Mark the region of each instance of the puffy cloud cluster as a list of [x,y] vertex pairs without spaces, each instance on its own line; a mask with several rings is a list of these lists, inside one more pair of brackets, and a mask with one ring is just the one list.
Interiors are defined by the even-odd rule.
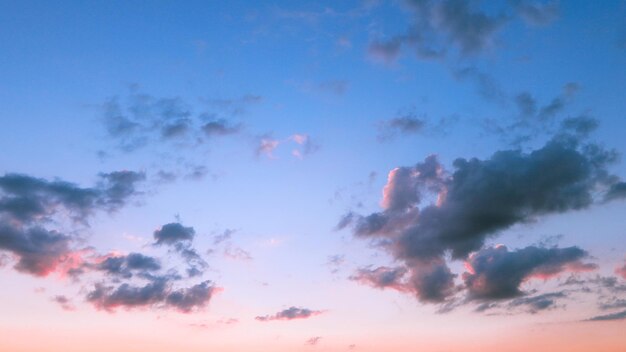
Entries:
[[312,310],[305,308],[293,307],[288,308],[273,315],[258,316],[254,318],[257,320],[264,322],[276,320],[285,320],[304,319],[309,318],[313,316],[318,315],[323,313],[323,311],[316,310]]
[[37,276],[45,276],[53,272],[64,274],[82,265],[82,251],[73,248],[74,238],[57,230],[47,228],[52,224],[62,221],[67,217],[74,223],[87,224],[89,217],[96,211],[114,211],[125,205],[129,198],[139,193],[135,186],[145,178],[143,173],[126,171],[99,174],[100,179],[96,186],[91,188],[82,188],[72,183],[60,180],[51,181],[22,174],[6,174],[0,177],[0,250],[10,253],[16,259],[15,270]]
[[[185,313],[200,309],[208,304],[212,296],[219,289],[210,281],[206,280],[189,287],[177,288],[175,283],[184,279],[177,272],[176,267],[164,268],[159,259],[139,253],[130,253],[126,255],[110,254],[102,257],[89,264],[85,264],[84,268],[102,272],[106,274],[87,295],[87,301],[93,304],[96,308],[111,311],[119,307],[127,309],[142,308],[173,309]],[[158,247],[164,246],[176,253],[187,263],[187,273],[189,278],[203,275],[207,264],[192,245],[192,241],[195,235],[194,227],[187,227],[177,222],[165,224],[153,232],[154,241],[153,246]]]
[[485,241],[514,225],[531,222],[542,216],[587,208],[595,203],[604,201],[622,182],[606,169],[616,158],[614,153],[593,144],[583,144],[576,136],[561,134],[551,140],[543,147],[528,153],[517,150],[498,151],[486,159],[456,159],[453,172],[447,172],[434,155],[411,167],[399,167],[390,171],[381,202],[383,210],[366,216],[350,214],[340,221],[342,227],[351,226],[357,237],[374,240],[403,265],[395,268],[362,269],[352,278],[379,288],[388,287],[415,294],[421,301],[442,302],[456,293],[455,276],[447,266],[446,258],[467,260],[468,272],[463,275],[465,292],[470,299],[488,299],[511,298],[523,294],[519,286],[530,278],[540,276],[546,277],[567,271],[589,270],[595,266],[581,262],[588,254],[578,247],[556,248],[533,246],[510,252],[505,246],[484,248]]
[[216,291],[216,287],[209,281],[204,281],[188,288],[174,289],[171,286],[171,281],[165,277],[155,277],[143,286],[135,286],[128,283],[124,283],[116,287],[99,284],[87,295],[87,300],[99,309],[111,311],[119,307],[130,309],[135,308],[145,308],[149,307],[160,308],[172,308],[184,313],[188,313],[196,309],[204,307],[210,300],[212,296]]
[[524,293],[520,289],[520,285],[527,280],[534,278],[546,279],[566,271],[586,271],[596,269],[595,265],[581,262],[588,255],[585,251],[577,247],[557,248],[546,248],[531,246],[511,252],[506,246],[501,245],[494,247],[487,247],[471,254],[466,262],[467,272],[462,276],[471,299],[500,299],[520,296]]
[[165,245],[171,248],[181,256],[188,264],[187,272],[189,276],[197,276],[202,274],[204,269],[207,267],[207,264],[193,247],[192,242],[195,235],[195,231],[193,227],[186,227],[179,223],[169,223],[164,225],[153,233],[155,241],[154,245],[157,246]]

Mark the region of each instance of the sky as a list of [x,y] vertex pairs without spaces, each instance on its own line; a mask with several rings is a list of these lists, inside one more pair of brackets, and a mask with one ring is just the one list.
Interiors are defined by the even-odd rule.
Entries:
[[5,351],[363,351],[624,351],[626,315],[626,139],[626,1],[471,0],[213,1],[0,1],[0,281],[0,350]]

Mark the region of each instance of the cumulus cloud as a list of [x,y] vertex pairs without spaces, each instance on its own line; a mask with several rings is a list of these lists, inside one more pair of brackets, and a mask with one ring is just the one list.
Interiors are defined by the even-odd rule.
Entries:
[[[500,150],[487,159],[458,159],[454,161],[454,172],[447,172],[434,156],[429,156],[425,161],[414,166],[393,169],[383,190],[382,211],[365,216],[350,214],[341,220],[343,226],[351,225],[356,236],[374,240],[407,269],[407,281],[418,299],[426,301],[442,301],[455,292],[454,276],[447,267],[445,258],[449,254],[454,259],[467,259],[470,253],[481,250],[486,240],[516,224],[528,223],[544,216],[584,209],[602,200],[604,194],[620,181],[606,170],[615,159],[615,153],[593,144],[584,144],[572,135],[559,135],[542,147],[529,153],[518,150]],[[578,248],[525,248],[520,253],[536,256],[534,261],[523,262],[519,253],[509,252],[503,247],[486,249],[468,260],[480,261],[484,253],[501,260],[507,279],[511,280],[507,285],[487,286],[482,292],[480,284],[490,284],[497,280],[488,276],[482,276],[474,282],[474,276],[468,276],[465,281],[475,297],[512,297],[519,293],[519,283],[535,274],[562,271],[566,268],[591,269],[579,262],[587,253]],[[507,267],[514,262],[521,266]]]
[[242,124],[235,124],[225,119],[216,119],[210,121],[206,123],[202,126],[202,130],[208,137],[215,136],[223,136],[235,134],[239,132],[242,128]]
[[187,272],[189,276],[199,276],[208,265],[206,262],[192,245],[193,240],[195,235],[195,231],[193,227],[186,227],[177,222],[175,223],[169,223],[164,225],[153,233],[155,241],[154,245],[157,246],[165,245],[171,248],[176,252],[187,262],[188,266]]
[[191,227],[186,227],[179,223],[169,223],[164,225],[158,230],[154,231],[153,236],[155,240],[155,244],[160,245],[172,245],[176,243],[184,242],[188,242],[192,241],[195,235],[195,230]]
[[[463,274],[463,279],[467,288],[470,299],[504,299],[524,295],[520,288],[521,284],[533,278],[546,279],[566,271],[586,271],[596,269],[595,265],[582,262],[584,258],[588,256],[587,252],[577,247],[557,248],[546,248],[531,246],[515,251],[509,251],[506,246],[501,245],[494,247],[486,247],[477,252],[471,254],[466,262],[467,272]],[[528,302],[522,300],[518,302]]]
[[97,186],[92,188],[82,188],[72,183],[60,180],[51,181],[22,174],[6,174],[0,177],[0,213],[22,223],[28,223],[47,219],[52,215],[64,210],[70,214],[74,220],[82,222],[96,210],[102,209],[109,211],[114,211],[120,208],[132,196],[138,193],[136,189],[136,184],[145,179],[145,174],[129,171],[119,171],[110,173],[103,173],[99,175],[100,179]]
[[306,309],[293,306],[289,308],[276,313],[277,314],[271,315],[259,316],[255,317],[256,320],[264,322],[278,320],[287,320],[304,319],[312,317],[323,313],[323,311]]
[[124,278],[129,278],[133,276],[133,272],[144,273],[157,271],[161,269],[161,265],[158,259],[138,253],[131,253],[127,255],[111,255],[107,256],[100,262],[94,266],[95,269],[110,275],[123,277]]
[[75,238],[59,231],[47,228],[52,224],[62,222],[68,215],[73,223],[87,224],[90,216],[97,210],[108,211],[115,211],[124,205],[130,197],[137,194],[136,184],[145,179],[143,173],[122,171],[101,174],[97,186],[90,188],[82,188],[72,183],[60,180],[51,181],[22,174],[6,174],[0,177],[0,250],[10,253],[16,260],[15,270],[37,276],[45,276],[53,272],[66,274],[82,266],[84,250],[74,248]]
[[19,228],[6,223],[0,223],[0,250],[6,251],[12,254],[17,260],[14,268],[18,271],[37,276],[45,276],[52,272],[62,268],[72,267],[79,264],[75,261],[79,261],[78,255],[71,249],[72,239],[71,237],[55,231],[49,231],[40,227],[34,227],[26,229]]
[[205,281],[193,286],[186,288],[173,289],[171,279],[163,276],[157,276],[149,279],[149,282],[142,286],[138,286],[125,282],[116,287],[100,283],[95,285],[93,290],[87,294],[87,301],[91,303],[98,309],[109,311],[113,311],[117,308],[133,309],[136,308],[171,308],[179,311],[185,313],[200,309],[206,306],[217,289],[210,281]]

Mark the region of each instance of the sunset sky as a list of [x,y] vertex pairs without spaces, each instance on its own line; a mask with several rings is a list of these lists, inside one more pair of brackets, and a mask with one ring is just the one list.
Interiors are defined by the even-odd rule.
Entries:
[[626,1],[471,0],[222,1],[0,1],[0,296],[0,352],[181,351],[267,352],[318,351],[488,351],[626,351],[626,77]]

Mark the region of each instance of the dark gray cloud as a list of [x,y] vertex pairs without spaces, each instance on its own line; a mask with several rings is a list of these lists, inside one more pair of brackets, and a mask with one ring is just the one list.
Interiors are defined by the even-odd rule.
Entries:
[[187,313],[199,307],[204,307],[210,300],[216,289],[214,285],[209,281],[205,281],[188,288],[173,291],[168,294],[165,301],[167,305],[176,309],[181,312]]
[[561,124],[563,130],[573,133],[584,138],[597,129],[600,123],[594,118],[584,114],[579,116],[564,118]]
[[382,266],[374,269],[366,268],[360,268],[354,275],[350,276],[350,279],[366,285],[381,289],[390,288],[400,291],[404,291],[407,290],[407,283],[404,277],[407,273],[407,269],[403,267],[398,267],[394,268]]
[[201,275],[203,271],[208,265],[206,262],[192,245],[193,240],[195,235],[195,231],[193,227],[186,227],[177,222],[175,223],[169,223],[164,225],[153,233],[155,241],[154,245],[158,246],[163,245],[169,246],[173,250],[179,254],[186,262],[188,264],[187,273],[190,277]]
[[85,222],[87,217],[97,210],[115,211],[124,205],[131,196],[138,194],[136,185],[145,179],[145,174],[129,171],[119,171],[110,173],[103,173],[99,175],[100,179],[97,186],[92,188],[82,188],[72,183],[60,180],[50,181],[22,174],[6,174],[0,177],[0,213],[22,223],[46,220],[63,209],[70,213],[75,221]]
[[83,263],[81,251],[73,248],[77,238],[49,228],[50,225],[61,222],[69,216],[73,222],[87,225],[89,217],[97,210],[113,212],[126,204],[131,197],[139,193],[136,188],[136,184],[144,180],[144,174],[130,171],[121,171],[109,173],[102,173],[96,186],[91,188],[82,188],[72,183],[60,180],[51,181],[22,174],[6,174],[0,177],[0,251],[7,251],[16,259],[15,270],[37,276],[45,276],[54,271],[64,274],[77,273]]
[[[555,138],[539,149],[527,154],[517,150],[498,151],[489,159],[457,159],[454,163],[455,170],[451,175],[439,170],[436,177],[429,177],[420,169],[429,164],[436,164],[430,169],[443,170],[442,166],[432,156],[409,172],[410,176],[395,178],[400,168],[392,170],[384,190],[383,203],[385,211],[359,218],[356,224],[356,235],[393,237],[397,255],[403,259],[437,257],[447,250],[451,250],[454,258],[462,259],[471,252],[479,249],[486,238],[517,223],[529,222],[541,216],[586,208],[594,203],[595,190],[615,184],[615,177],[610,177],[606,168],[615,160],[615,154],[594,145],[580,145],[577,140],[569,138]],[[428,192],[436,191],[437,201],[420,209],[417,207]],[[395,192],[396,187],[405,191]]]
[[264,322],[276,320],[285,320],[304,319],[317,315],[324,313],[322,312],[324,311],[312,310],[304,308],[293,307],[293,306],[289,308],[272,315],[259,316],[255,317],[256,320]]
[[164,225],[159,229],[153,232],[153,236],[155,240],[155,245],[171,245],[182,242],[191,242],[195,235],[195,230],[191,227],[186,227],[179,223],[169,223]]
[[73,253],[71,249],[72,239],[71,237],[55,231],[50,231],[41,227],[23,228],[13,226],[9,223],[0,223],[0,250],[10,252],[17,260],[14,268],[18,271],[37,276],[45,276],[61,267],[66,261],[69,265]]
[[600,315],[589,318],[587,321],[605,321],[622,320],[626,319],[626,310],[615,313],[613,313],[604,315]]
[[557,248],[546,248],[531,246],[515,251],[509,251],[507,247],[502,245],[495,247],[487,247],[470,255],[466,263],[468,272],[464,273],[463,277],[470,299],[483,299],[490,300],[511,298],[525,294],[520,288],[522,283],[532,278],[548,278],[566,271],[582,271],[595,269],[595,265],[581,262],[588,255],[585,251],[577,247]]
[[[351,213],[342,219],[341,226],[351,225],[356,236],[373,240],[404,265],[414,292],[419,299],[426,301],[441,301],[456,291],[452,274],[445,264],[445,256],[450,254],[453,259],[466,259],[470,253],[480,250],[487,239],[516,224],[528,223],[547,215],[583,209],[603,200],[604,193],[620,181],[608,172],[608,166],[616,160],[615,153],[593,144],[585,144],[575,137],[563,134],[552,139],[543,147],[528,153],[517,150],[496,151],[489,159],[458,159],[454,161],[454,172],[447,172],[434,156],[430,156],[423,162],[411,167],[399,167],[390,172],[381,203],[383,211],[361,216]],[[549,268],[558,269],[579,263],[587,252],[574,247],[563,249],[529,248],[521,253],[542,255],[520,267],[504,267],[509,284],[490,287],[480,294],[472,279],[465,279],[476,297],[511,297],[519,294],[518,285],[530,275]],[[506,251],[503,263],[520,255]],[[499,253],[503,250],[487,249]]]
[[216,119],[207,122],[202,125],[202,130],[206,135],[210,137],[215,136],[224,136],[234,134],[240,132],[242,128],[242,124],[235,124],[225,119]]
[[550,310],[560,307],[564,307],[565,306],[558,303],[569,296],[565,291],[558,291],[535,295],[525,295],[517,298],[511,299],[505,304],[499,301],[485,301],[476,307],[475,312],[484,312],[498,310],[498,312],[505,314],[509,314],[513,312],[521,311],[532,314],[535,314],[543,311]]
[[209,281],[205,281],[199,284],[187,288],[173,289],[170,278],[157,276],[150,279],[149,282],[142,286],[135,286],[129,283],[123,283],[116,287],[100,283],[95,285],[93,290],[88,293],[87,297],[87,301],[91,303],[97,308],[109,311],[113,311],[118,308],[132,309],[137,308],[171,308],[186,313],[205,307],[209,302],[216,289],[216,287]]
[[609,189],[608,191],[605,195],[605,200],[609,201],[613,200],[626,198],[626,182],[617,182],[613,184],[612,184]]

